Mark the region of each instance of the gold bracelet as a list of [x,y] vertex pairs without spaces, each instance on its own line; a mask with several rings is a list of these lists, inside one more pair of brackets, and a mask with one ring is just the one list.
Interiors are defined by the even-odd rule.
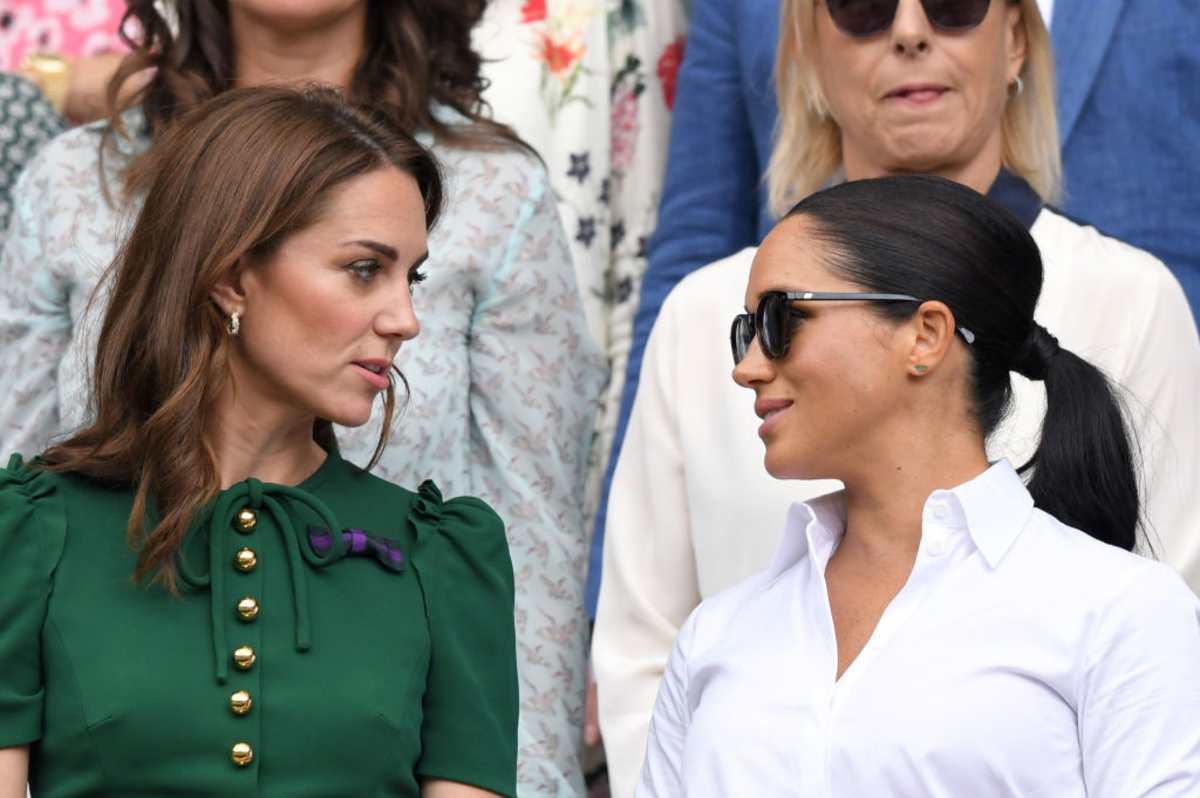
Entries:
[[39,86],[44,95],[60,116],[64,114],[71,76],[71,63],[59,54],[44,52],[35,52],[26,56],[21,65],[22,74]]

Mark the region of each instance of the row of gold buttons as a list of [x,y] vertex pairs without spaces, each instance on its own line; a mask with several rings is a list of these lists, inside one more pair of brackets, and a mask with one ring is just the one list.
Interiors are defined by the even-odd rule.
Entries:
[[[237,549],[234,559],[234,567],[243,573],[249,573],[257,567],[258,559],[255,551],[248,546]],[[258,601],[253,596],[245,596],[236,604],[236,611],[239,619],[247,623],[254,621],[258,616],[260,609]],[[231,695],[229,701],[230,709],[235,715],[243,716],[250,712],[254,701],[247,690],[238,690]],[[240,767],[248,766],[253,761],[254,753],[252,746],[248,742],[242,741],[232,745],[231,758],[234,764]],[[250,669],[255,663],[257,658],[252,646],[244,645],[234,649],[233,659],[237,668],[244,671]],[[253,532],[257,525],[256,513],[248,508],[243,508],[235,518],[235,528],[244,535]]]

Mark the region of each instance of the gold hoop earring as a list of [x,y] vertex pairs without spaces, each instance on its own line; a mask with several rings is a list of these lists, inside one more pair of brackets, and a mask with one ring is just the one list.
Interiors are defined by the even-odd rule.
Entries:
[[227,324],[227,331],[232,336],[238,336],[240,331],[240,312],[234,311],[231,315]]
[[1015,89],[1010,89],[1010,97],[1019,97],[1023,92],[1023,79],[1018,75],[1012,85],[1015,86]]

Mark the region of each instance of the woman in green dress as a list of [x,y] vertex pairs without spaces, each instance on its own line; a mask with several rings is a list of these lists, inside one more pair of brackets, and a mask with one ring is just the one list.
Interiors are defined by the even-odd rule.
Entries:
[[443,499],[431,481],[411,493],[342,461],[331,426],[365,424],[376,400],[386,409],[381,449],[395,405],[392,359],[419,330],[411,299],[441,202],[441,178],[432,156],[388,122],[351,109],[331,91],[230,90],[184,116],[126,176],[126,192],[145,199],[104,288],[108,300],[92,376],[93,421],[27,464],[14,456],[0,483],[0,797],[21,796],[28,780],[34,796],[510,796],[515,793],[517,704],[512,571],[502,520],[477,498]]

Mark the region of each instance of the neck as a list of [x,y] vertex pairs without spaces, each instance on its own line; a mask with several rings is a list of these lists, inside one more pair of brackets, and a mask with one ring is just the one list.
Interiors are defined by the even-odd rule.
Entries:
[[1003,165],[1001,135],[998,129],[984,145],[983,149],[973,157],[965,161],[945,163],[930,167],[907,168],[894,164],[883,165],[872,162],[852,147],[848,147],[843,133],[844,169],[848,180],[855,180],[907,174],[931,174],[949,179],[971,188],[981,194],[988,194]]
[[240,395],[231,381],[218,401],[214,434],[211,440],[216,458],[222,490],[251,477],[267,482],[288,485],[298,484],[317,470],[327,455],[312,438],[314,418],[300,414]]
[[230,6],[230,24],[234,47],[236,84],[241,87],[275,84],[299,85],[317,83],[348,91],[356,67],[363,53],[366,25],[366,4],[362,3],[352,12],[330,19],[282,25],[275,21],[269,22],[236,4]]
[[870,458],[857,458],[860,464],[855,473],[844,476],[847,516],[845,536],[839,548],[839,554],[853,554],[870,558],[915,557],[922,535],[922,514],[926,500],[936,490],[953,488],[978,476],[989,467],[982,439],[974,433],[962,430],[948,430],[931,427],[922,432],[903,432],[889,437],[894,444],[877,449]]

